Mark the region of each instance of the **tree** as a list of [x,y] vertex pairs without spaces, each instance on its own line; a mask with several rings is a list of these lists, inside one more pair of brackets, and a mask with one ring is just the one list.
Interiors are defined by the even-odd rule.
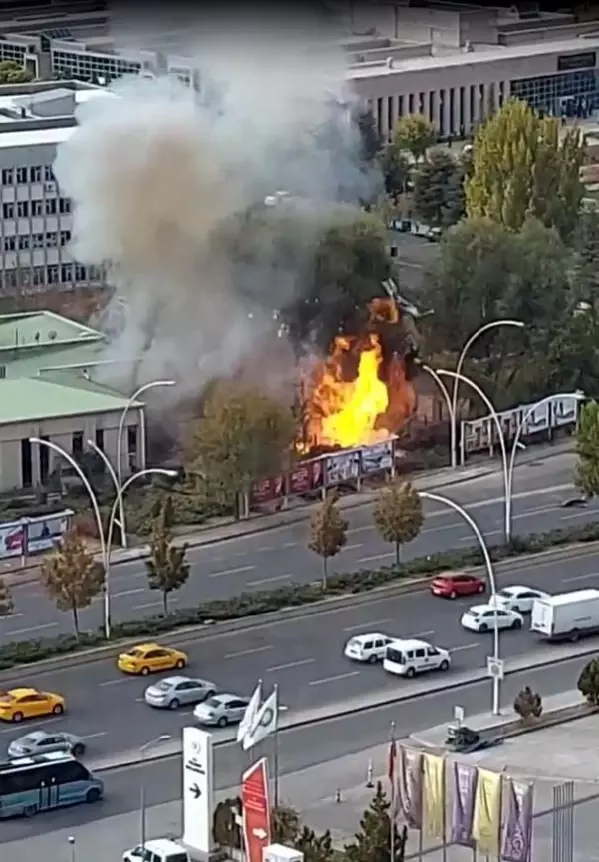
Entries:
[[434,145],[437,135],[432,125],[422,114],[411,114],[398,119],[393,134],[393,145],[397,150],[409,152],[417,162],[425,156],[427,149]]
[[585,666],[582,670],[578,679],[577,686],[578,689],[588,702],[599,706],[599,659],[593,657]]
[[320,505],[311,518],[311,532],[309,544],[309,548],[321,557],[323,562],[323,587],[326,587],[328,572],[328,560],[337,555],[345,545],[347,541],[348,522],[341,515],[337,505],[337,499],[336,495],[331,495]]
[[223,848],[227,848],[238,850],[242,850],[242,834],[241,829],[235,818],[235,811],[241,814],[242,810],[242,801],[240,797],[228,798],[218,803],[215,808],[213,816],[213,837],[216,844]]
[[561,132],[559,121],[549,117],[540,117],[527,103],[511,99],[482,125],[477,135],[474,147],[473,171],[466,185],[467,212],[470,217],[487,217],[511,230],[519,230],[530,215],[538,219],[547,227],[555,227],[564,241],[570,239],[576,227],[583,194],[583,187],[579,177],[579,170],[583,162],[584,148],[582,137],[576,129]]
[[398,147],[394,143],[390,143],[381,152],[379,158],[380,167],[383,177],[385,190],[386,194],[396,201],[403,194],[407,191],[410,179],[410,165],[408,160]]
[[179,589],[187,582],[189,575],[189,566],[186,562],[187,543],[179,546],[174,544],[172,534],[169,528],[169,516],[172,509],[167,496],[160,513],[155,519],[152,527],[149,557],[144,561],[147,572],[149,589],[161,591],[162,595],[164,616],[168,614],[168,597],[170,593]]
[[[390,817],[391,804],[382,788],[381,782],[378,781],[375,794],[368,809],[364,813],[360,823],[360,831],[356,833],[354,842],[345,846],[344,851],[347,862],[404,862],[408,835],[406,825],[400,831],[397,827],[396,821]],[[391,859],[391,828],[394,828],[394,859]]]
[[528,685],[517,694],[513,706],[514,710],[519,717],[525,720],[531,718],[540,718],[542,714],[543,708],[542,700],[540,695],[532,691]]
[[271,813],[271,818],[272,838],[274,843],[295,846],[295,842],[300,832],[301,824],[299,816],[296,810],[288,806],[280,805],[272,808]]
[[419,534],[423,523],[423,516],[421,499],[418,493],[410,483],[401,483],[395,482],[380,492],[375,503],[373,515],[377,530],[383,541],[395,544],[396,564],[399,565],[401,560],[401,546],[414,540]]
[[0,61],[0,85],[13,84],[28,83],[34,80],[34,75],[20,64],[14,61],[7,60],[5,61]]
[[431,153],[427,159],[421,162],[414,175],[414,206],[416,216],[430,227],[444,228],[457,223],[465,213],[465,172],[463,164],[451,155],[443,151],[436,151]]
[[334,852],[331,833],[328,829],[324,834],[317,836],[314,831],[301,823],[298,813],[292,808],[288,806],[280,806],[272,809],[271,813],[272,835],[273,842],[293,847],[303,853],[305,862],[332,862]]
[[0,617],[8,616],[14,612],[14,601],[9,587],[3,578],[0,578]]
[[599,493],[599,404],[594,400],[582,406],[579,417],[576,447],[578,459],[575,470],[575,485],[586,497],[591,498]]
[[372,163],[376,157],[381,148],[381,142],[377,127],[376,121],[371,110],[359,112],[356,120],[361,142],[361,156],[363,161],[367,163]]
[[202,475],[210,485],[220,489],[223,500],[230,503],[240,495],[245,494],[254,480],[280,472],[296,432],[296,426],[291,408],[251,387],[235,382],[220,381],[213,386],[204,403],[202,417],[193,423],[186,450],[187,472]]
[[75,633],[78,639],[80,634],[79,623],[79,611],[90,606],[92,601],[103,589],[105,582],[105,574],[104,567],[96,561],[93,554],[89,552],[83,540],[76,532],[67,532],[58,546],[42,563],[40,569],[40,582],[50,598],[54,601],[59,611],[72,611]]

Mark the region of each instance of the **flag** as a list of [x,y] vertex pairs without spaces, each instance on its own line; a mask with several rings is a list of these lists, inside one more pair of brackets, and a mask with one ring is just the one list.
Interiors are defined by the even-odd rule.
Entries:
[[237,742],[242,742],[254,722],[259,711],[262,697],[262,682],[260,679],[251,698],[238,728],[237,737]]
[[407,826],[413,829],[421,829],[422,821],[422,753],[407,750],[401,745],[399,751],[397,784],[399,805]]
[[479,853],[488,856],[498,857],[499,853],[500,810],[501,802],[501,775],[479,768],[472,833]]
[[248,750],[271,734],[277,730],[278,716],[278,688],[275,686],[272,693],[262,705],[256,715],[252,724],[244,735],[242,742],[244,750]]
[[477,783],[477,768],[471,765],[453,762],[453,806],[451,839],[453,843],[463,846],[472,847],[472,831]]
[[533,788],[532,784],[511,779],[508,784],[507,794],[507,814],[505,818],[501,858],[507,862],[527,862],[529,857],[532,837],[533,807]]
[[396,783],[397,749],[396,741],[393,737],[390,742],[388,758],[388,778],[390,783],[391,813],[392,819],[397,818],[396,789]]
[[431,838],[444,839],[445,823],[445,763],[444,758],[433,754],[425,753],[423,757],[423,829],[426,835]]

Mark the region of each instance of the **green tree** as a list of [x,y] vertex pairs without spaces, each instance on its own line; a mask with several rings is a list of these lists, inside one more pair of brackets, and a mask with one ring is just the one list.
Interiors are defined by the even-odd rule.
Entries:
[[595,705],[599,705],[599,659],[593,658],[583,668],[579,676],[577,684],[578,689],[588,702]]
[[94,556],[87,548],[82,538],[71,530],[64,537],[57,548],[45,558],[40,567],[40,581],[49,598],[53,600],[60,611],[70,611],[73,615],[75,633],[78,639],[80,634],[79,623],[79,612],[91,605],[92,601],[104,588],[105,571],[103,566],[95,560]]
[[14,609],[14,601],[9,587],[4,578],[0,578],[0,617],[12,615]]
[[[378,782],[374,796],[369,807],[364,813],[360,822],[360,830],[355,836],[354,842],[345,846],[344,851],[347,862],[404,862],[407,842],[407,829],[405,825],[401,831],[397,827],[396,821],[390,816],[391,803],[382,788],[381,782]],[[394,828],[394,858],[391,859],[391,828]]]
[[289,806],[283,805],[272,807],[271,815],[272,842],[290,846],[294,846],[301,829],[301,822],[298,814],[296,810]]
[[435,130],[431,123],[422,114],[413,114],[398,118],[393,135],[393,145],[400,151],[408,151],[417,162],[423,158],[429,148],[435,144],[437,138]]
[[578,459],[575,470],[575,485],[586,497],[591,498],[599,493],[599,404],[594,400],[584,405],[580,411],[576,447],[576,451]]
[[457,223],[465,213],[465,191],[464,187],[465,175],[464,167],[460,161],[444,151],[433,151],[418,167],[414,175],[414,194],[413,198],[415,213],[418,218],[430,227],[444,228]]
[[220,488],[222,499],[229,503],[248,491],[252,481],[279,472],[283,466],[296,432],[295,422],[291,408],[253,388],[234,382],[219,381],[213,386],[204,403],[202,417],[193,423],[186,450],[187,472],[202,475],[211,486]]
[[525,686],[517,695],[514,701],[513,706],[515,713],[524,720],[531,718],[540,718],[542,714],[543,710],[542,698],[539,694],[532,691],[529,686]]
[[389,143],[381,152],[379,158],[379,162],[384,182],[385,192],[395,201],[409,189],[411,171],[410,164],[406,157],[394,143]]
[[548,227],[555,227],[564,241],[570,240],[576,227],[583,195],[583,187],[579,177],[579,170],[583,162],[584,152],[582,137],[576,129],[561,132],[559,121],[549,117],[540,117],[527,103],[512,99],[507,102],[480,127],[474,146],[473,172],[466,184],[467,213],[471,217],[487,217],[511,230],[519,230],[529,214]]
[[337,499],[335,495],[328,496],[313,514],[311,519],[309,549],[321,557],[323,562],[323,587],[326,587],[328,574],[328,560],[339,553],[345,545],[347,541],[348,522],[342,517],[337,504]]
[[334,855],[331,833],[328,829],[324,834],[317,836],[314,831],[301,823],[298,813],[292,808],[288,806],[280,806],[272,809],[271,815],[272,833],[273,842],[293,847],[303,853],[305,862],[332,862]]
[[15,84],[28,83],[34,80],[34,75],[20,64],[14,61],[7,60],[5,61],[0,61],[0,84],[4,85],[9,84]]
[[423,516],[421,499],[418,493],[410,483],[394,482],[380,492],[374,506],[373,516],[376,528],[383,541],[394,544],[397,566],[401,561],[401,549],[403,545],[412,541],[419,535],[423,522]]
[[173,541],[173,536],[169,528],[169,518],[170,506],[167,497],[160,514],[156,517],[152,526],[149,557],[145,560],[149,589],[162,592],[163,610],[165,617],[168,612],[168,596],[173,592],[179,589],[187,582],[190,570],[186,560],[187,544],[176,546]]

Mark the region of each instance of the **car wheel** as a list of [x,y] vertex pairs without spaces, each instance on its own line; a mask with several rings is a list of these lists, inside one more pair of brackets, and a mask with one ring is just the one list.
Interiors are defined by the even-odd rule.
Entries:
[[79,757],[84,755],[85,751],[85,745],[81,743],[76,743],[72,748],[72,753],[75,757]]
[[64,711],[64,707],[60,704],[56,704],[52,709],[52,713],[55,715],[61,715]]
[[486,623],[483,623],[479,625],[479,627],[478,631],[481,632],[486,632],[488,631],[488,627]]
[[38,810],[36,805],[29,805],[24,808],[23,813],[24,817],[31,817],[36,815]]
[[86,803],[92,803],[96,802],[100,800],[101,796],[99,789],[95,788],[90,788],[87,793],[85,799]]
[[374,664],[378,661],[378,657],[376,655],[372,655],[368,658],[367,662],[370,664]]
[[579,638],[579,634],[578,630],[573,630],[570,636],[570,641],[574,643],[575,642],[577,642]]
[[24,716],[23,717],[23,713],[19,712],[15,712],[12,717],[12,721],[16,723],[18,723],[22,721]]
[[140,670],[140,675],[144,676],[148,675],[150,671],[148,667],[147,666],[143,666]]
[[455,591],[452,591],[449,596],[449,598],[453,600],[457,598],[457,595]]
[[447,660],[443,660],[440,665],[440,670],[443,671],[447,671],[449,668],[449,663]]
[[413,678],[415,675],[415,670],[413,667],[409,667],[406,672],[406,677],[411,678]]
[[223,728],[227,726],[228,722],[227,718],[223,716],[218,720],[217,725],[218,727]]
[[212,690],[211,690],[207,692],[204,698],[204,700],[207,700],[215,696],[216,692]]
[[516,618],[513,622],[511,627],[516,630],[521,628],[522,624],[521,620],[517,619]]
[[170,709],[175,710],[179,708],[180,704],[180,702],[175,698],[169,703],[169,707]]
[[181,669],[185,668],[186,664],[185,660],[181,659],[178,659],[175,665],[176,670],[177,669]]

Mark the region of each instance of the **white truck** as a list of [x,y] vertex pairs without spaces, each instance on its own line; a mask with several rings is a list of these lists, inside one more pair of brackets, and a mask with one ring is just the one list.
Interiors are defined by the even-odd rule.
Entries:
[[585,589],[550,596],[546,598],[535,599],[532,608],[530,630],[551,641],[564,640],[576,641],[581,637],[599,633],[599,589]]

